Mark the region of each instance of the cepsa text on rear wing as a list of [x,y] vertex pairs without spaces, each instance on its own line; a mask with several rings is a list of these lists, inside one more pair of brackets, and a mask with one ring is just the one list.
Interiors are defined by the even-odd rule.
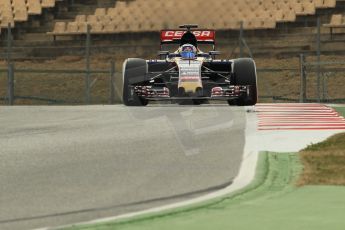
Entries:
[[[188,31],[180,30],[162,30],[161,33],[161,44],[179,44],[183,35]],[[213,30],[194,30],[196,31],[191,31],[195,36],[199,44],[210,44],[215,45],[215,31]]]

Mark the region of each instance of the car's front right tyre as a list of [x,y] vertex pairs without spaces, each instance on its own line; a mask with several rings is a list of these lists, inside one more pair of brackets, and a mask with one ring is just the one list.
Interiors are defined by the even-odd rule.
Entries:
[[136,83],[144,82],[146,74],[147,74],[148,68],[146,61],[142,59],[134,58],[129,58],[124,62],[123,67],[123,89],[122,98],[124,105],[129,106],[145,106],[148,104],[148,100],[144,98],[139,96],[134,92],[133,93],[133,89],[132,85]]

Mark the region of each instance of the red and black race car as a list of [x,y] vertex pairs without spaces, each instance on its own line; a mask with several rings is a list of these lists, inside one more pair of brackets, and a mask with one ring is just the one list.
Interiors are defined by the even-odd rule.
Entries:
[[[229,105],[236,105],[240,106],[253,105],[257,104],[257,78],[255,62],[249,58],[242,58],[230,60],[219,60],[214,58],[220,54],[215,48],[215,31],[211,30],[197,30],[197,25],[182,25],[179,30],[165,30],[161,31],[161,51],[158,53],[161,59],[153,60],[147,60],[136,58],[130,58],[125,61],[123,65],[123,103],[128,106],[145,106],[151,101],[169,100],[169,101],[181,104],[186,103],[201,104],[211,100],[222,100],[227,101]],[[168,44],[179,44],[178,50],[174,52],[162,51],[164,45]],[[199,47],[202,43],[212,45],[212,50],[207,53],[201,51]]]

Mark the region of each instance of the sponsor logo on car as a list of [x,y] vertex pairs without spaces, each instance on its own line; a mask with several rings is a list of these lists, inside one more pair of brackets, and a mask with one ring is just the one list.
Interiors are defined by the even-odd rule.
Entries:
[[[164,42],[172,41],[177,39],[181,39],[182,37],[187,31],[179,30],[165,30],[161,31],[161,40]],[[198,31],[192,31],[193,35],[194,34],[198,41],[214,41],[215,39],[215,31],[211,30],[200,30]]]
[[[163,36],[168,38],[171,37],[181,37],[187,32],[185,31],[164,31],[163,34]],[[212,35],[212,31],[192,31],[193,34],[197,37],[210,37]]]

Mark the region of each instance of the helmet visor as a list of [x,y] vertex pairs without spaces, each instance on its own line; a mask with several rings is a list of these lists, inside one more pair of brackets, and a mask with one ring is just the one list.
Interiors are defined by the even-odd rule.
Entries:
[[192,51],[185,51],[181,52],[181,57],[184,59],[195,59],[196,56],[194,52]]

